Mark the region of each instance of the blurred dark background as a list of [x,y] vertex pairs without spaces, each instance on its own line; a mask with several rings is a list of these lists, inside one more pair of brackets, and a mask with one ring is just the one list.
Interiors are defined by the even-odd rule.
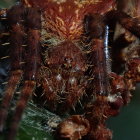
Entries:
[[[138,85],[137,84],[137,88],[135,92],[133,92],[133,96],[132,100],[130,104],[123,108],[119,116],[112,118],[109,120],[108,121],[108,126],[112,131],[113,129],[113,140],[140,140],[140,86]],[[11,6],[15,3],[16,0],[0,0],[0,8],[7,8]],[[20,140],[26,138],[24,137],[25,136],[21,134],[20,138],[17,138]],[[44,140],[43,137],[40,136],[38,139],[39,140]],[[34,138],[32,137],[29,138],[29,137],[25,139],[28,140],[30,140]],[[24,133],[26,132],[22,131],[20,132],[26,134]],[[27,128],[30,129],[30,128],[31,127]],[[33,132],[34,133],[35,129]],[[50,137],[49,140],[51,139]],[[28,131],[27,129],[26,131]],[[23,136],[24,138],[22,138]],[[34,140],[36,140],[35,138]]]

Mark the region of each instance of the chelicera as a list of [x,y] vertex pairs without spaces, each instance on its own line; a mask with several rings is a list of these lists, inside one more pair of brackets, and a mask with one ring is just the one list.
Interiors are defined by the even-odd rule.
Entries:
[[[111,71],[111,64],[109,56],[109,50],[107,42],[108,34],[108,26],[111,20],[116,20],[125,28],[137,37],[140,37],[140,24],[136,18],[132,18],[123,12],[115,9],[116,1],[114,0],[39,0],[22,0],[19,4],[14,6],[6,11],[1,11],[1,21],[6,18],[8,20],[11,51],[10,50],[11,68],[10,75],[1,105],[0,116],[0,131],[2,131],[8,114],[8,109],[12,98],[18,86],[22,81],[23,85],[21,91],[21,95],[16,107],[11,126],[6,139],[11,140],[15,138],[23,112],[30,97],[33,93],[37,95],[37,99],[45,102],[45,106],[50,110],[58,114],[62,115],[72,110],[76,110],[78,104],[82,104],[82,108],[80,113],[75,113],[59,124],[56,131],[56,139],[62,139],[77,140],[81,139],[92,140],[112,140],[112,134],[110,130],[106,128],[105,122],[109,117],[117,115],[121,107],[129,102],[131,96],[130,92],[140,80],[139,74],[140,62],[139,55],[135,58],[129,59],[125,65],[125,69],[123,74],[119,75]],[[1,39],[7,34],[1,32]],[[8,16],[3,18],[3,12]]]

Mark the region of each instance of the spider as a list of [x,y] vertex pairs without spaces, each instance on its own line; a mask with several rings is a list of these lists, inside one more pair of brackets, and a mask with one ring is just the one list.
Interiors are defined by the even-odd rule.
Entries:
[[[135,88],[136,83],[140,81],[140,61],[139,56],[126,60],[125,67],[123,74],[118,74],[112,71],[109,48],[108,45],[108,34],[110,21],[117,21],[125,28],[137,37],[140,37],[140,22],[135,18],[133,18],[121,11],[116,9],[116,0],[39,0],[21,0],[21,2],[7,10],[1,10],[1,21],[7,19],[9,28],[10,48],[11,70],[8,82],[1,105],[0,114],[0,130],[2,133],[8,113],[9,106],[15,92],[16,92],[18,86],[22,81],[22,86],[20,98],[16,106],[15,111],[6,140],[14,140],[18,129],[19,123],[22,117],[23,112],[32,94],[36,94],[38,103],[44,102],[46,108],[58,114],[63,115],[69,111],[71,115],[59,124],[56,131],[56,139],[61,139],[77,140],[81,139],[92,140],[112,140],[112,134],[110,130],[106,128],[105,122],[109,117],[117,115],[122,107],[129,102],[131,96],[130,91]],[[5,33],[1,33],[1,39],[8,35]],[[80,111],[76,111],[78,105],[82,106]],[[74,114],[72,110],[76,110]]]

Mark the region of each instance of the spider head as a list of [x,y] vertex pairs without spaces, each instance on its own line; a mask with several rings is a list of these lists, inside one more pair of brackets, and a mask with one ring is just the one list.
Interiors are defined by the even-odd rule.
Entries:
[[49,54],[49,58],[47,60],[47,64],[51,66],[61,65],[62,67],[63,68],[68,70],[69,69],[73,69],[75,71],[85,71],[86,67],[84,59],[84,56],[82,52],[76,45],[69,41],[64,41],[66,42],[62,42],[61,44],[56,47],[52,48],[52,50],[50,50]]

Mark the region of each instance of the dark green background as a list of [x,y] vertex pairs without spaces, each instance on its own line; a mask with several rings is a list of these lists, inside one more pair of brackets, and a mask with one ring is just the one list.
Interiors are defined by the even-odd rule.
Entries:
[[[112,118],[108,121],[108,125],[113,131],[113,140],[140,140],[140,86],[137,86],[137,90],[132,94],[134,95],[132,100],[130,104],[126,107],[123,108],[122,111],[118,117]],[[45,118],[48,114],[43,112],[46,112],[31,105],[30,107],[30,104],[26,111],[26,114],[31,113],[31,115],[26,115],[29,117],[24,117],[24,120],[26,120],[26,121],[22,121],[18,135],[18,140],[50,140],[52,139],[50,135],[46,134],[45,126],[44,128],[39,127],[41,126],[40,125],[36,125],[40,122],[41,119],[45,119]],[[14,0],[0,0],[0,6],[1,8],[6,7],[13,5]],[[33,110],[33,114],[32,112]]]
[[0,7],[3,7],[1,8],[5,7],[9,7],[14,4],[14,2],[17,0],[0,0]]

